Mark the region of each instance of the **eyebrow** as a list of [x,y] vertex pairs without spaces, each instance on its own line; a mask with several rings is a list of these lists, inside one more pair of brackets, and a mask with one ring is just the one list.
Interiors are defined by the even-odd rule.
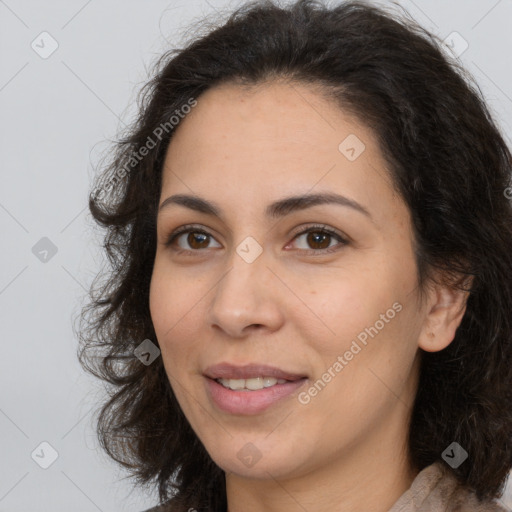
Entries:
[[[265,215],[270,218],[278,218],[283,217],[293,212],[303,210],[317,205],[330,204],[336,204],[351,208],[365,215],[373,222],[374,221],[369,211],[363,206],[354,200],[338,194],[332,193],[319,193],[315,194],[307,194],[287,197],[276,201],[268,205],[265,211]],[[194,195],[181,194],[177,194],[169,197],[164,200],[159,207],[160,211],[172,204],[180,205],[187,208],[209,215],[215,216],[221,218],[223,212],[219,206],[212,202]]]

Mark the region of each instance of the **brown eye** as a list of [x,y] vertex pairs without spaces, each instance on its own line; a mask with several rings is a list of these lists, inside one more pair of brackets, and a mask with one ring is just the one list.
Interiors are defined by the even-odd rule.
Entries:
[[[170,235],[165,243],[166,246],[178,245],[178,251],[181,250],[187,252],[199,251],[203,249],[207,249],[209,244],[214,238],[208,233],[202,230],[190,228],[190,226],[184,226],[184,227]],[[183,246],[183,239],[185,242],[185,246]],[[181,240],[181,244],[177,243]],[[216,246],[220,248],[220,245]]]
[[[350,242],[346,239],[336,232],[323,226],[313,226],[297,234],[294,238],[294,240],[298,240],[305,235],[305,245],[308,247],[299,247],[299,249],[307,254],[317,254],[319,255],[336,251]],[[332,242],[337,240],[338,244],[331,245]]]
[[[313,226],[308,229],[301,232],[296,235],[293,240],[299,239],[305,235],[306,247],[299,247],[300,251],[309,254],[320,255],[333,252],[338,250],[349,243],[347,239],[343,237],[338,233],[323,226]],[[204,230],[189,226],[184,226],[170,235],[165,243],[166,246],[172,246],[177,245],[176,251],[179,253],[183,252],[188,253],[200,252],[202,250],[210,248],[209,243],[215,240],[213,236]],[[184,240],[186,245],[182,246]],[[333,241],[338,243],[331,244]],[[220,244],[216,247],[221,247]]]
[[[307,233],[307,241],[309,245],[316,249],[324,249],[330,246],[330,240],[333,236],[324,232],[315,231],[311,231]],[[327,240],[327,245],[326,243]]]
[[208,246],[208,237],[210,236],[204,233],[200,232],[189,231],[186,240],[192,249],[200,249],[204,248]]

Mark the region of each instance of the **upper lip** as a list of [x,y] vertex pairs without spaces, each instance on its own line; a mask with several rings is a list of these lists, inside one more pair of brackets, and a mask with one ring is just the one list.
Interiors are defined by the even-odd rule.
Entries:
[[291,381],[295,381],[305,377],[305,375],[297,374],[282,370],[276,367],[263,364],[253,363],[242,366],[239,366],[225,362],[208,367],[204,372],[204,375],[212,379],[217,379],[221,378],[226,379],[246,379],[260,377],[273,377],[277,379],[283,379]]

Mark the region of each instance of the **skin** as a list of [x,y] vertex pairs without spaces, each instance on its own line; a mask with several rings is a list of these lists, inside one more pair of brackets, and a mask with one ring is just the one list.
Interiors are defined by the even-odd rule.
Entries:
[[[158,241],[150,292],[150,309],[166,372],[183,412],[214,461],[225,471],[229,512],[319,511],[387,511],[409,487],[417,472],[408,462],[406,439],[411,408],[417,388],[420,348],[429,352],[443,349],[452,341],[465,311],[465,295],[444,286],[430,286],[423,302],[419,298],[410,211],[392,187],[389,174],[374,133],[355,118],[340,110],[310,85],[273,81],[252,89],[229,83],[206,91],[173,135],[165,160],[160,204],[173,193],[193,194],[217,203],[223,212],[221,219],[174,204],[160,210],[157,221]],[[210,365],[225,361],[240,365],[258,361],[309,377],[299,391],[256,415],[234,415],[221,411],[208,398],[203,371]],[[263,212],[269,203],[288,195],[334,191],[358,202],[368,210],[372,219],[350,207],[333,204],[319,205],[269,220]],[[350,347],[357,335],[374,324],[397,302],[403,307],[359,351],[307,404],[299,403],[299,392],[307,391]],[[189,222],[212,235],[204,240],[184,234],[169,247],[164,244],[170,233]],[[351,162],[337,147],[351,133],[366,145],[360,156]],[[338,231],[350,241],[345,245],[334,237],[316,239],[300,233],[316,223]],[[235,251],[248,235],[257,241],[263,252],[250,264]],[[236,454],[250,442],[262,457],[252,467],[245,466]],[[325,247],[339,249],[325,254]]]

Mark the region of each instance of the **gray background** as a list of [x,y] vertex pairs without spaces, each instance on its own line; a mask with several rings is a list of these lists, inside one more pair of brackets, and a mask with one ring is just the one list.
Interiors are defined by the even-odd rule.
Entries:
[[[81,306],[90,283],[103,260],[98,232],[94,227],[85,205],[98,156],[135,112],[135,95],[147,77],[148,65],[170,45],[178,46],[190,23],[219,9],[241,3],[221,1],[188,1],[52,0],[48,2],[0,0],[0,144],[1,160],[0,217],[1,242],[0,261],[0,302],[2,351],[0,365],[0,512],[119,511],[140,512],[156,502],[156,493],[134,491],[114,464],[98,449],[91,410],[101,395],[101,386],[81,370],[76,358],[76,343],[71,325]],[[469,46],[459,58],[474,75],[508,138],[512,121],[511,0],[406,0],[401,2],[419,22],[443,38],[457,31]],[[46,441],[58,452],[58,458],[46,470],[37,465],[51,462],[51,449],[39,444]],[[39,53],[51,49],[52,40],[40,33],[47,31],[58,44],[58,49],[45,59]],[[53,255],[40,252],[48,241],[38,242],[46,236],[58,251]],[[512,488],[501,500],[512,509]]]

